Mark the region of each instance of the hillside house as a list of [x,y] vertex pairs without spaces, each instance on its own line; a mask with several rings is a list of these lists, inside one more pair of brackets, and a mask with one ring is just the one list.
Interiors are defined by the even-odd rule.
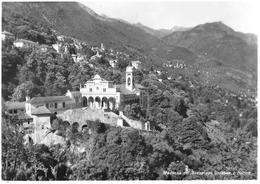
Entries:
[[103,43],[101,43],[101,46],[100,51],[103,52],[105,51],[105,47]]
[[17,118],[19,113],[24,113],[25,111],[25,102],[19,102],[13,101],[15,102],[8,101],[4,103],[6,104],[5,105],[7,112],[6,112],[8,116],[13,118]]
[[57,35],[57,40],[61,42],[65,41],[65,36],[61,35],[59,35],[58,37]]
[[38,44],[38,43],[28,40],[22,39],[19,39],[15,40],[13,44],[14,44],[15,47],[20,48],[32,48],[37,46]]
[[2,34],[2,41],[9,40],[14,40],[15,39],[15,35],[9,32],[5,31],[3,31]]
[[109,62],[109,63],[112,68],[116,68],[118,66],[118,62],[119,61],[115,60],[110,59]]
[[97,51],[96,55],[93,56],[89,59],[92,60],[98,59],[102,57],[103,56],[99,54],[99,51]]
[[95,52],[99,51],[99,48],[97,47],[93,47],[92,45],[91,49],[94,53]]
[[52,45],[53,49],[55,49],[57,53],[61,53],[62,47],[62,43],[57,43]]
[[31,116],[33,111],[39,107],[42,106],[44,106],[53,113],[55,112],[62,111],[75,107],[75,103],[73,99],[68,96],[56,96],[38,97],[34,97],[31,99],[27,95],[26,100],[25,106],[26,110],[26,113],[30,116]]
[[6,104],[5,105],[6,111],[5,113],[9,119],[15,120],[19,125],[24,127],[25,128],[29,128],[27,127],[31,126],[31,122],[33,121],[32,117],[26,114],[25,109],[25,102],[8,101],[4,103]]
[[141,67],[141,61],[133,61],[131,62],[133,67],[136,69],[140,69]]
[[72,54],[71,56],[74,62],[77,62],[78,60],[78,55],[76,54]]
[[174,66],[174,68],[182,68],[180,69],[186,68],[186,65],[183,63],[176,63]]
[[78,54],[77,57],[77,62],[84,60],[88,57],[85,55]]
[[52,47],[45,44],[43,44],[39,46],[39,48],[41,51],[42,52],[46,52],[51,49],[52,49]]
[[33,117],[33,121],[36,132],[37,130],[50,129],[51,127],[50,119],[51,111],[44,106],[40,106],[36,108],[31,112],[31,116]]

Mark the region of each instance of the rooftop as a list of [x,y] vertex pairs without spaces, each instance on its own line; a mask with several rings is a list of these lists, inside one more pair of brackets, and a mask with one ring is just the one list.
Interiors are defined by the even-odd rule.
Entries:
[[131,94],[135,94],[133,90],[133,92],[125,88],[125,84],[118,84],[120,85],[116,85],[117,91],[118,89],[120,93],[127,95]]
[[132,91],[128,90],[125,86],[125,84],[118,84],[120,85],[116,85],[116,87],[121,93],[126,95],[131,94],[136,94],[136,92],[140,90],[145,89],[145,87],[144,87],[140,84],[134,84],[134,90]]
[[51,114],[50,110],[48,110],[45,106],[41,106],[32,111],[32,115],[42,115]]
[[8,110],[13,109],[25,109],[25,102],[10,101],[6,101],[8,102],[5,102],[5,105]]
[[18,39],[13,42],[23,42],[32,44],[36,44],[38,43],[28,40],[22,39]]
[[35,104],[38,103],[55,102],[60,102],[69,101],[71,100],[69,96],[49,96],[45,97],[34,97],[30,100],[27,101],[27,103]]
[[9,36],[14,36],[14,34],[6,31],[3,31],[2,34],[11,35]]
[[21,120],[31,120],[34,119],[27,114],[23,112],[18,112],[18,119]]
[[90,80],[86,82],[98,82],[96,81],[101,82],[111,82],[113,81],[108,81],[102,78],[101,78],[99,74],[97,74]]
[[51,48],[51,46],[44,44],[42,44],[38,47],[41,48]]
[[141,63],[141,61],[137,60],[136,61],[132,61],[132,63]]

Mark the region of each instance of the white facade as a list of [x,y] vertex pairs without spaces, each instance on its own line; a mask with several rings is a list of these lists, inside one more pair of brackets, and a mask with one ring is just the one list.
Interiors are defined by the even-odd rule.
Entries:
[[58,41],[64,41],[64,36],[62,35],[58,36],[57,37]]
[[96,55],[92,56],[90,59],[91,60],[95,60],[97,58],[101,58],[102,56],[101,54],[100,56],[98,49]]
[[101,51],[105,51],[105,47],[103,43],[101,43]]
[[111,81],[107,81],[103,79],[98,75],[95,75],[93,79],[80,86],[80,91],[82,95],[83,101],[82,99],[83,106],[88,106],[92,108],[101,109],[117,109],[119,105],[120,101],[120,92],[117,92],[116,87]]
[[26,47],[32,47],[37,45],[37,43],[27,40],[20,39],[15,41],[13,42],[15,43],[13,43],[15,47],[21,48]]
[[77,62],[77,55],[76,54],[72,54],[71,56],[74,62]]
[[63,44],[60,43],[56,43],[58,44],[53,44],[52,47],[58,52],[56,53],[60,53],[61,49],[61,45]]
[[24,47],[24,43],[19,41],[20,42],[14,42],[14,46],[20,48]]

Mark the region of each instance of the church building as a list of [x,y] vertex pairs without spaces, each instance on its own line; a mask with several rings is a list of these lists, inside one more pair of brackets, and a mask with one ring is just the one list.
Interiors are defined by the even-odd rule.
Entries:
[[144,87],[139,84],[135,84],[133,78],[133,66],[127,66],[126,71],[126,81],[124,84],[116,85],[111,81],[108,81],[102,78],[97,74],[90,80],[84,84],[80,86],[80,91],[82,95],[82,106],[87,107],[99,109],[110,110],[118,109],[120,105],[124,105],[126,104],[135,102],[140,104],[143,108],[146,108],[148,99],[147,94]]

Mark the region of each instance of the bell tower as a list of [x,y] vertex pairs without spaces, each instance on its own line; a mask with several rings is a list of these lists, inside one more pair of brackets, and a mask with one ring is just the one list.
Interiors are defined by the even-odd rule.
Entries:
[[127,66],[126,69],[126,89],[129,89],[127,90],[133,91],[134,87],[133,78],[133,66]]

